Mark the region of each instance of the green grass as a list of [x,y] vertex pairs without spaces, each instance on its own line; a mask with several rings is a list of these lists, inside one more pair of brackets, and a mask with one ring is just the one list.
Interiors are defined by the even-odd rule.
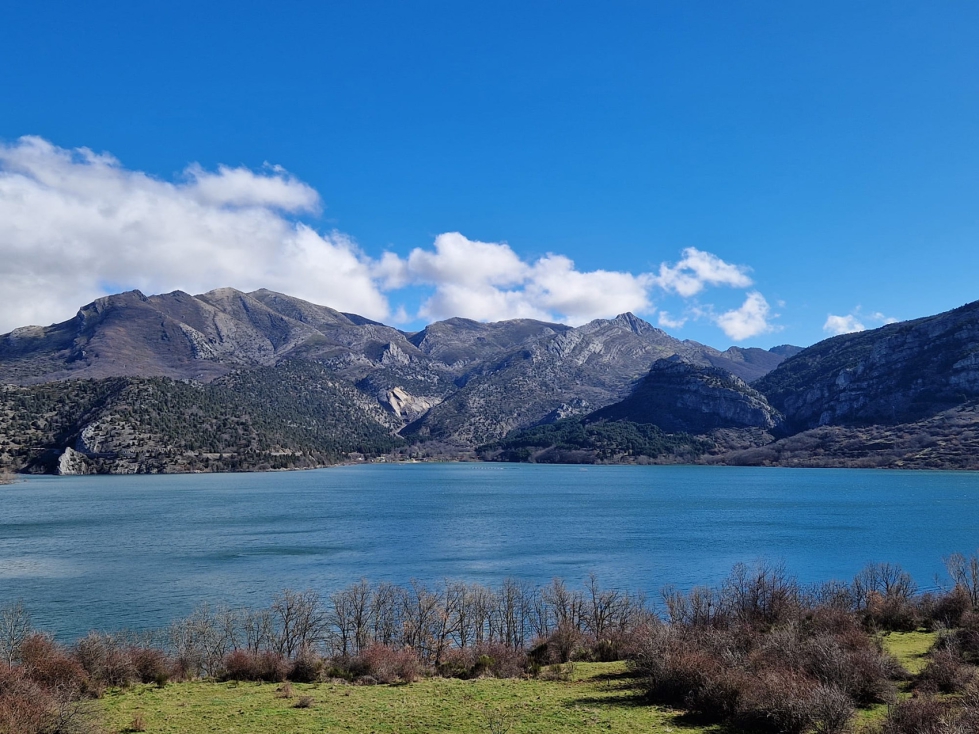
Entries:
[[[301,734],[318,732],[349,732],[359,734],[425,732],[516,734],[535,732],[646,732],[650,734],[715,732],[719,729],[688,726],[677,712],[643,704],[638,698],[623,663],[593,664],[575,663],[570,680],[513,680],[481,679],[470,681],[434,678],[407,685],[357,686],[343,683],[293,684],[292,699],[276,697],[277,684],[192,682],[172,684],[162,689],[143,685],[124,691],[111,691],[100,701],[104,724],[109,732],[125,732],[137,714],[142,714],[148,733],[175,734]],[[310,709],[294,708],[295,702],[303,695],[313,696],[314,704]]]
[[[885,651],[893,655],[910,674],[918,674],[927,664],[926,654],[931,648],[937,638],[937,633],[918,630],[913,632],[893,632],[884,634],[880,638]],[[879,704],[866,709],[858,710],[856,720],[863,725],[882,721],[887,713],[887,704]],[[906,683],[901,683],[898,688],[898,699],[908,698],[911,694]]]
[[[462,734],[528,734],[532,732],[645,732],[649,734],[699,734],[722,731],[718,728],[692,726],[678,712],[642,703],[623,663],[578,663],[562,670],[567,680],[502,680],[487,678],[470,681],[433,678],[406,685],[357,686],[344,683],[293,684],[293,698],[280,698],[275,684],[194,682],[171,684],[166,687],[139,686],[126,690],[110,690],[99,703],[107,732],[125,732],[138,713],[144,718],[147,733],[169,734],[310,734],[322,732],[345,732],[353,734],[401,734],[409,732],[450,732]],[[920,632],[885,634],[880,640],[911,674],[921,671],[936,634]],[[886,714],[886,705],[857,712],[858,725],[878,721]],[[297,700],[306,694],[315,700],[311,709],[294,708]]]
[[927,660],[925,656],[937,639],[937,634],[933,632],[916,631],[914,632],[893,632],[883,636],[882,640],[885,650],[895,657],[907,671],[913,674],[917,674],[925,667]]

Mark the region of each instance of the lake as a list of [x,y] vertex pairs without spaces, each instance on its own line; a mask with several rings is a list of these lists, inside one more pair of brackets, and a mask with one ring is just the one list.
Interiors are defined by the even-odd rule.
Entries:
[[780,560],[803,582],[850,578],[869,561],[899,562],[923,586],[933,586],[947,553],[975,551],[979,543],[979,473],[672,466],[619,466],[597,467],[489,464],[381,464],[284,473],[150,476],[34,477],[0,489],[0,604],[23,598],[38,625],[68,640],[91,629],[153,628],[187,614],[201,601],[258,606],[284,588],[330,591],[360,578],[392,581],[458,579],[494,584],[509,576],[544,584],[557,575],[576,585],[590,572],[596,572],[603,585],[645,591],[653,598],[666,583],[684,587],[720,581],[737,561]]

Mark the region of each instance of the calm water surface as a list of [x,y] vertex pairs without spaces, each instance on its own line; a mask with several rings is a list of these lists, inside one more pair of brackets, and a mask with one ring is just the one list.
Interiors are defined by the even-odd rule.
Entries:
[[69,639],[90,629],[153,628],[188,613],[202,599],[237,605],[261,605],[282,588],[314,588],[324,593],[361,578],[399,582],[451,578],[496,584],[508,575],[544,584],[556,575],[576,583],[593,570],[605,585],[656,592],[668,582],[683,587],[719,581],[737,561],[780,560],[804,582],[850,577],[870,560],[900,562],[924,586],[932,585],[946,554],[979,548],[979,473],[774,469],[719,467],[588,467],[475,464],[361,465],[291,473],[114,477],[37,477],[0,489],[0,604],[21,597],[32,611],[37,625]]

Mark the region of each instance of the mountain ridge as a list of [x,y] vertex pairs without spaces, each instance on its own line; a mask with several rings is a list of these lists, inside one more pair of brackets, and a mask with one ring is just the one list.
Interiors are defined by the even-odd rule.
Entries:
[[[825,340],[805,349],[784,344],[769,350],[734,346],[723,351],[673,337],[631,313],[572,326],[527,319],[489,323],[454,317],[412,332],[265,289],[247,293],[225,287],[194,296],[180,290],[148,297],[137,290],[96,299],[67,321],[45,327],[21,327],[0,338],[0,463],[5,468],[45,471],[179,471],[290,467],[382,458],[512,458],[542,460],[734,463],[805,466],[979,467],[979,355],[979,301],[939,314]],[[190,428],[184,441],[166,406],[172,406]],[[145,395],[156,414],[136,409]]]

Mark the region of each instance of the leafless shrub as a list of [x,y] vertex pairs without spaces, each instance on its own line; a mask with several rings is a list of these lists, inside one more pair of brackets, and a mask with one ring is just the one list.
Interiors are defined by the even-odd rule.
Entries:
[[162,688],[171,679],[173,670],[173,663],[162,650],[150,647],[129,647],[128,652],[129,657],[140,683],[155,683]]
[[359,657],[360,666],[363,671],[362,675],[370,676],[380,683],[412,682],[418,678],[421,672],[421,665],[415,652],[409,648],[397,649],[382,645],[372,645],[364,650]]
[[323,672],[324,666],[323,660],[318,657],[310,651],[303,651],[296,659],[292,661],[288,674],[289,680],[300,683],[312,683],[320,680]]
[[43,688],[17,670],[4,663],[0,665],[0,731],[21,734],[45,734],[56,720],[54,702]]
[[812,680],[796,671],[781,669],[763,670],[746,688],[735,718],[739,723],[753,731],[777,734],[800,734],[811,728],[813,721],[812,704],[814,700],[816,687]]
[[890,708],[881,730],[881,734],[955,734],[962,730],[958,728],[958,718],[949,703],[929,696],[919,696],[899,702]]
[[948,638],[947,642],[958,650],[966,661],[973,663],[979,663],[979,613],[972,611],[963,615],[959,626]]
[[919,607],[932,627],[936,626],[945,628],[956,627],[960,625],[964,616],[974,608],[969,591],[962,586],[957,585],[948,592],[937,596],[923,596],[919,603]]
[[811,722],[815,734],[841,734],[846,731],[855,713],[853,699],[843,691],[833,686],[821,686],[814,689],[810,702]]
[[893,631],[912,631],[919,626],[920,620],[914,600],[917,588],[911,576],[896,564],[882,563],[872,563],[863,569],[854,579],[852,583],[853,594],[858,610],[862,612],[866,624],[872,628]]
[[512,712],[502,709],[488,709],[484,713],[486,724],[486,731],[490,734],[509,734],[513,727],[514,723],[514,717]]
[[75,643],[74,656],[93,681],[109,686],[121,687],[130,685],[140,680],[139,674],[127,649],[111,636],[93,632]]
[[223,680],[281,682],[286,679],[288,668],[286,661],[281,655],[273,651],[252,652],[244,650],[236,650],[227,654],[223,662],[222,672],[219,677]]
[[88,676],[80,664],[50,638],[38,632],[28,637],[22,644],[20,650],[20,668],[27,677],[41,685],[50,688],[65,688],[80,691],[88,689]]
[[915,687],[925,692],[949,694],[963,692],[974,677],[974,671],[965,665],[959,656],[954,651],[947,649],[939,649],[931,653],[930,660],[914,681]]
[[277,698],[283,698],[287,699],[292,698],[294,694],[292,686],[290,682],[285,682],[276,689],[276,694],[275,694]]

